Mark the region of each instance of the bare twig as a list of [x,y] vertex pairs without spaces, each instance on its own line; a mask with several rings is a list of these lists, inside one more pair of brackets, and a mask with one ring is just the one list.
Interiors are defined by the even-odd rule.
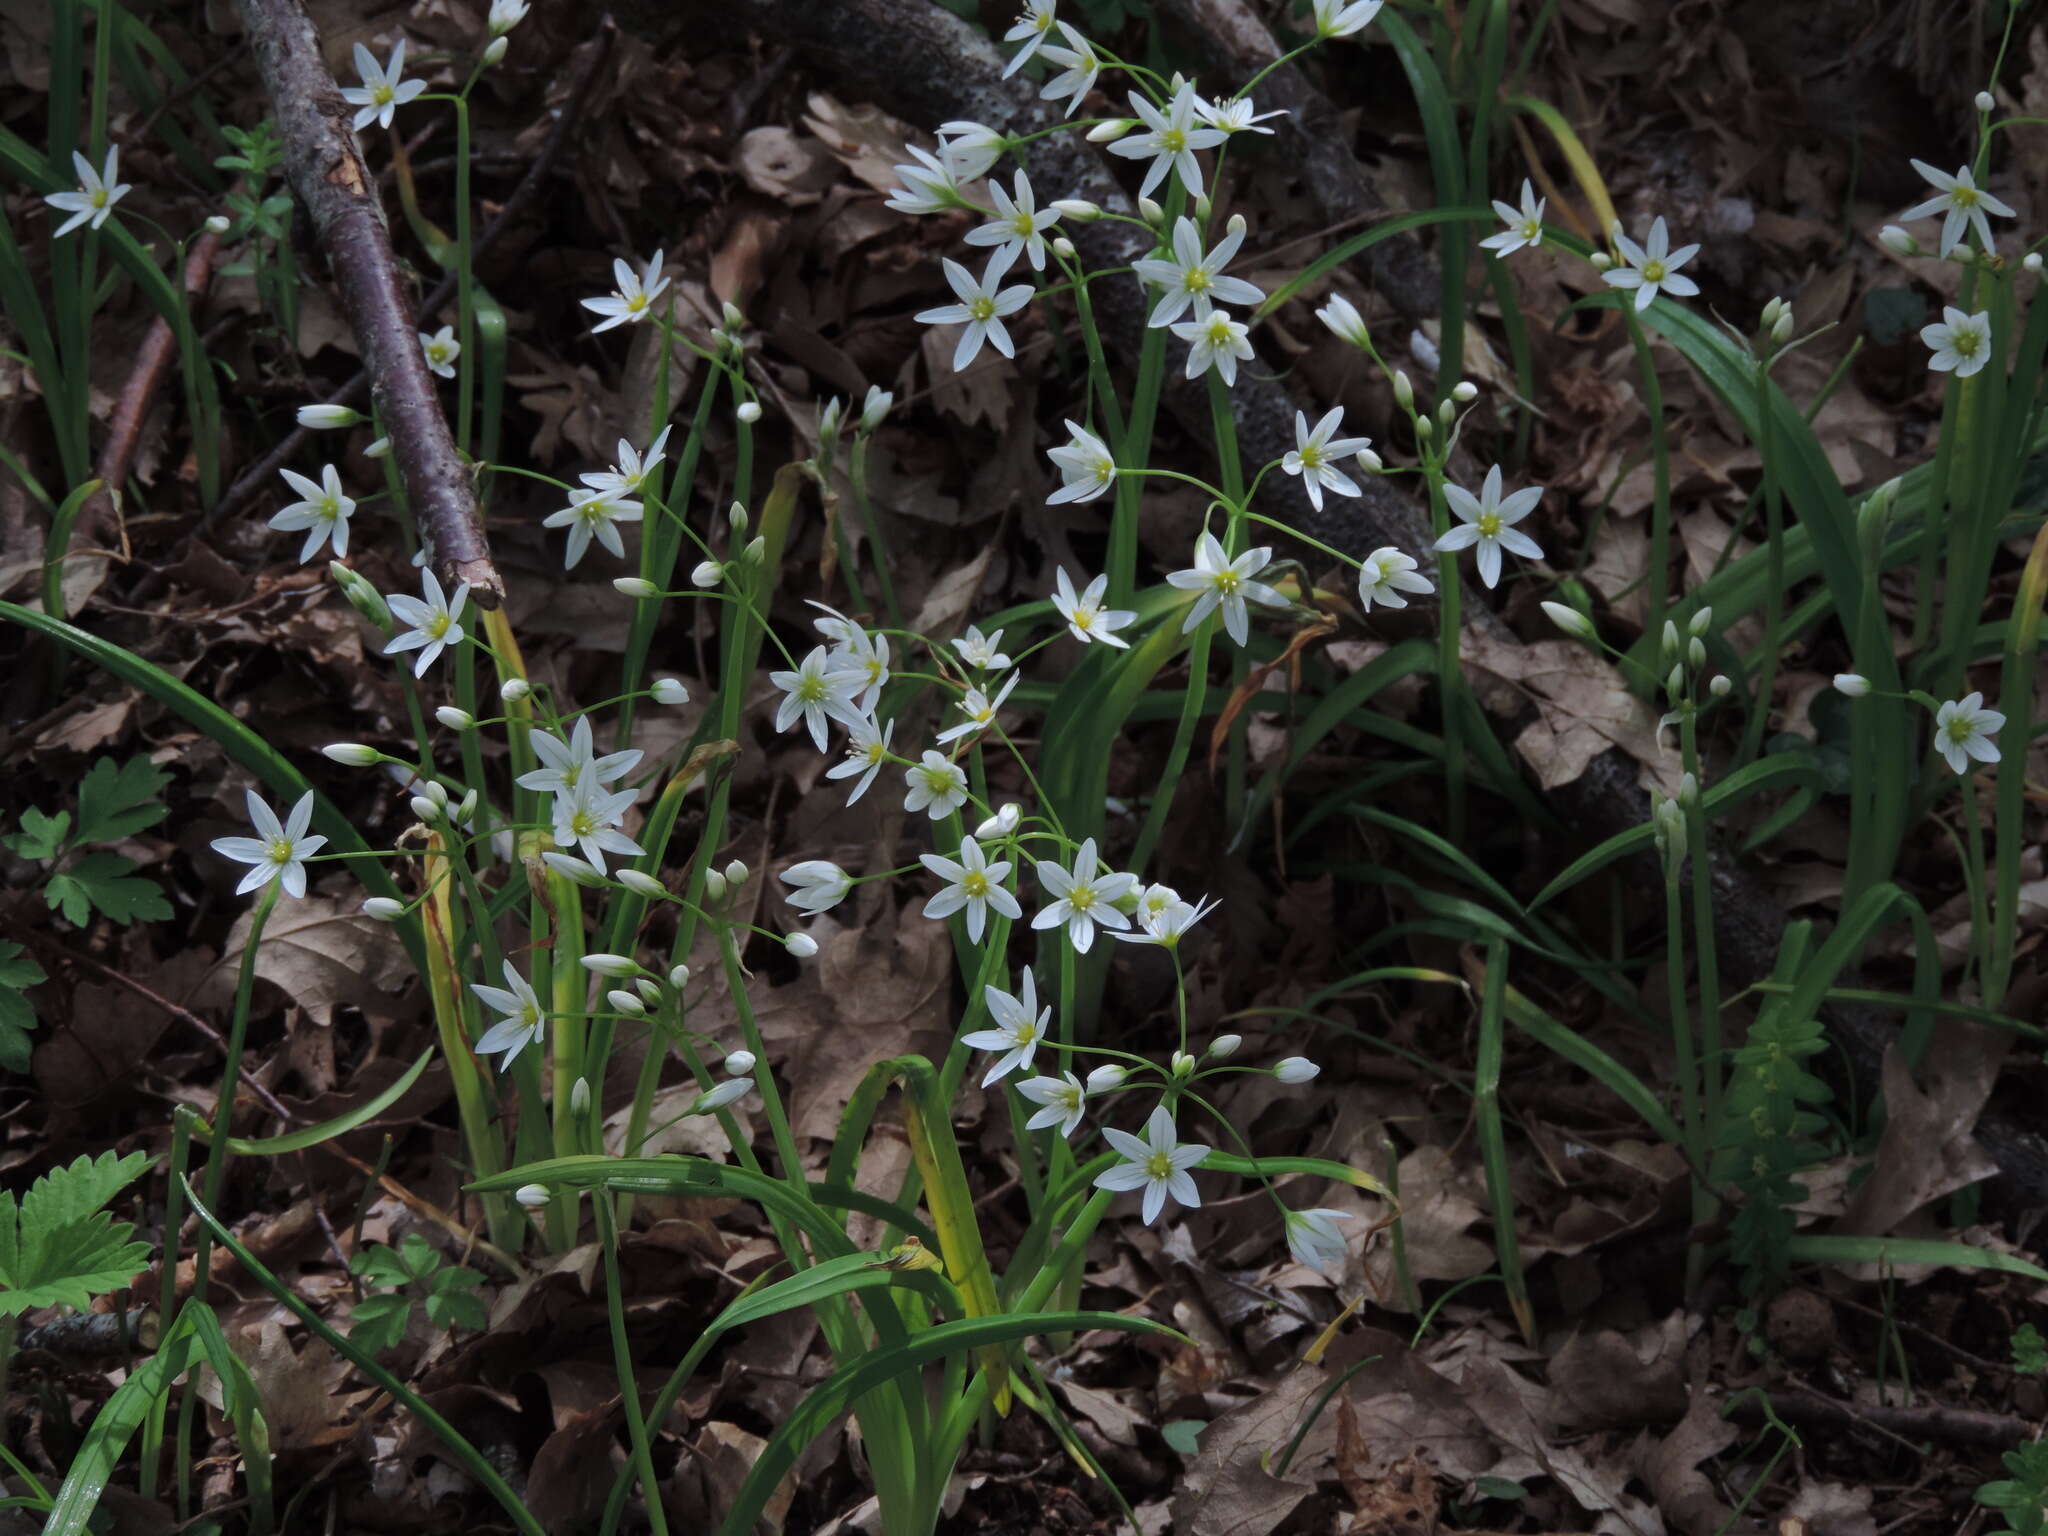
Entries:
[[[1806,1390],[1790,1389],[1769,1392],[1771,1413],[1797,1427],[1835,1431],[1865,1429],[1892,1439],[1917,1442],[1931,1439],[1995,1449],[2009,1449],[2033,1439],[2040,1426],[2021,1416],[1934,1404],[1918,1406],[1850,1405]],[[1763,1406],[1746,1393],[1732,1404],[1732,1417],[1747,1423],[1764,1422]]]
[[[591,90],[617,36],[617,28],[606,15],[591,39],[579,47],[562,105],[556,111],[554,124],[537,157],[472,248],[472,263],[478,262],[525,214],[551,175],[575,132]],[[202,532],[220,520],[233,516],[273,485],[279,469],[293,461],[311,435],[306,428],[294,427],[274,448],[230,486],[199,526]],[[458,283],[455,273],[446,273],[419,306],[422,319],[437,317],[456,298]],[[359,371],[322,403],[351,407],[361,401],[370,381],[367,372]]]
[[281,131],[289,180],[308,213],[332,269],[341,304],[364,360],[374,405],[386,432],[415,517],[432,548],[443,581],[466,583],[481,606],[496,607],[505,589],[488,551],[471,476],[450,433],[422,349],[375,185],[350,126],[352,115],[321,57],[317,34],[299,0],[239,0],[239,8]]

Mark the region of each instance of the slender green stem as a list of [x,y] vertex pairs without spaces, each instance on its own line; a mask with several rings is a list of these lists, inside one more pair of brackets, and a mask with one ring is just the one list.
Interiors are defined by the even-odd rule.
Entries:
[[1770,409],[1768,360],[1757,364],[1758,440],[1762,479],[1761,490],[1766,523],[1766,556],[1769,574],[1765,595],[1765,631],[1760,660],[1735,766],[1739,768],[1757,759],[1772,706],[1775,680],[1780,662],[1787,582],[1782,494],[1777,475],[1773,437],[1774,412]]
[[1636,351],[1642,386],[1645,412],[1649,422],[1653,454],[1653,495],[1650,560],[1646,589],[1647,603],[1646,634],[1660,633],[1669,605],[1671,507],[1669,446],[1661,390],[1647,333],[1633,308],[1625,305],[1623,310]]
[[1697,710],[1689,705],[1682,710],[1681,733],[1683,765],[1698,789],[1684,808],[1690,849],[1691,892],[1701,1044],[1702,1101],[1706,1134],[1711,1139],[1719,1124],[1723,1077],[1719,985],[1713,899],[1712,864],[1707,837],[1708,823],[1705,807],[1704,767],[1697,744]]
[[643,1418],[633,1353],[625,1325],[623,1286],[618,1253],[618,1232],[609,1201],[599,1194],[592,1202],[596,1215],[606,1275],[609,1328],[631,1451],[642,1485],[644,1506],[654,1536],[666,1536],[667,1527],[659,1483],[652,1460],[647,1428]]

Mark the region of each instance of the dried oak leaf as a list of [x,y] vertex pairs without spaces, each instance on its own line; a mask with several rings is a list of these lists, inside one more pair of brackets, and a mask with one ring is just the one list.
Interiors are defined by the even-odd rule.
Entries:
[[1641,765],[1646,785],[1674,796],[1679,785],[1676,755],[1658,748],[1656,713],[1648,703],[1626,691],[1618,672],[1582,644],[1564,639],[1523,645],[1468,628],[1462,643],[1463,660],[1493,683],[1507,685],[1538,708],[1538,718],[1523,730],[1514,744],[1547,791],[1577,780],[1598,755],[1615,746],[1623,749]]
[[1277,1527],[1314,1488],[1298,1460],[1286,1478],[1275,1474],[1268,1465],[1293,1435],[1309,1402],[1327,1383],[1327,1373],[1316,1366],[1300,1366],[1257,1397],[1221,1415],[1202,1432],[1196,1454],[1173,1501],[1173,1530],[1185,1536],[1264,1536]]
[[[395,993],[414,971],[394,930],[324,896],[311,893],[303,899],[282,903],[267,922],[255,964],[256,974],[285,993],[292,1002],[322,1024],[332,1023],[335,1008],[346,1005],[378,1017],[397,1018],[405,1011]],[[253,919],[253,908],[236,920],[221,958],[198,988],[198,1006],[225,1006],[231,999]]]

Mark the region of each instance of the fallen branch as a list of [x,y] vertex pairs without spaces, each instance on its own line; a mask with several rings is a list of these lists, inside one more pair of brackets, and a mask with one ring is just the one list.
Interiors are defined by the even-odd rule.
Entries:
[[415,518],[445,583],[466,583],[481,606],[497,607],[505,590],[488,551],[470,472],[455,445],[426,364],[376,188],[349,124],[353,115],[322,60],[317,34],[299,0],[237,0],[282,135],[289,178],[332,268],[341,304],[362,355],[375,409],[386,433]]
[[[1935,1440],[2001,1450],[2012,1449],[2036,1437],[2039,1424],[2020,1416],[1941,1405],[1906,1406],[1850,1405],[1809,1391],[1794,1389],[1768,1393],[1771,1414],[1796,1427],[1835,1431],[1865,1429],[1895,1440],[1917,1441]],[[1747,1393],[1733,1403],[1730,1416],[1750,1425],[1766,1422],[1763,1405]]]
[[[579,47],[562,105],[554,114],[555,122],[538,156],[472,247],[472,265],[478,264],[494,245],[524,217],[572,139],[591,90],[617,36],[617,28],[607,14],[590,40]],[[233,517],[260,496],[274,490],[277,471],[294,461],[312,434],[307,428],[294,427],[269,453],[235,480],[198,526],[202,534],[220,520]],[[458,276],[452,272],[444,274],[423,300],[419,312],[423,321],[437,317],[457,298]],[[369,373],[360,370],[321,403],[353,407],[360,402],[369,386]]]
[[[1056,127],[1059,119],[1026,78],[1002,78],[1004,59],[981,33],[930,0],[689,0],[684,13],[713,28],[741,21],[805,55],[812,63],[870,91],[880,104],[916,122],[974,119],[1023,137]],[[1422,511],[1382,477],[1364,477],[1364,497],[1312,507],[1298,479],[1272,474],[1261,487],[1260,510],[1355,558],[1390,544],[1431,565],[1431,533]],[[1771,975],[1787,919],[1768,894],[1721,848],[1713,854],[1716,938],[1725,979],[1737,990]],[[1551,805],[1571,828],[1596,842],[1647,822],[1649,806],[1634,759],[1616,748],[1596,757],[1579,779],[1549,792]],[[1083,197],[1115,212],[1134,212],[1131,200],[1094,149],[1072,133],[1052,133],[1027,144],[1028,170],[1042,197]],[[1247,367],[1230,394],[1242,461],[1250,466],[1276,460],[1294,447],[1295,403],[1275,379]],[[2006,1116],[1987,1112],[1976,1131],[2018,1201],[2048,1204],[2048,1137]],[[1876,1010],[1831,1005],[1825,1012],[1833,1036],[1845,1049],[1862,1092],[1880,1080],[1878,1065],[1894,1030]],[[1138,355],[1149,303],[1137,282],[1106,282],[1091,290],[1106,345],[1127,358]],[[1133,224],[1104,221],[1074,226],[1070,234],[1091,270],[1114,270],[1148,254],[1149,238]],[[1171,343],[1162,402],[1194,440],[1209,439],[1209,403],[1203,384],[1182,379],[1185,343]],[[1474,586],[1466,587],[1464,624],[1494,643],[1520,645]],[[1506,690],[1479,690],[1511,742],[1535,716]],[[1624,873],[1659,893],[1663,879],[1653,857],[1626,861]],[[653,26],[657,19],[621,11],[625,24]],[[1628,691],[1618,672],[1610,683],[1617,696]],[[1216,0],[1178,0],[1191,6]]]

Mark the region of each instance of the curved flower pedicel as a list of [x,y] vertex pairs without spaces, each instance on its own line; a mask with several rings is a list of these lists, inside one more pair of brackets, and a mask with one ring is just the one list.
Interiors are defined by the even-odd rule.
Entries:
[[295,804],[284,823],[253,789],[247,791],[246,806],[256,837],[230,837],[213,840],[210,847],[228,859],[252,865],[235,890],[237,895],[247,894],[276,879],[288,896],[303,898],[307,890],[304,862],[327,842],[326,837],[308,834],[315,797],[310,789]]
[[1513,527],[1535,509],[1544,489],[1540,486],[1526,487],[1502,499],[1502,471],[1498,465],[1490,469],[1478,498],[1461,487],[1447,483],[1443,488],[1449,509],[1462,521],[1435,541],[1436,551],[1449,553],[1477,545],[1479,575],[1489,589],[1497,585],[1501,569],[1501,553],[1503,549],[1530,559],[1542,559],[1542,550],[1530,537]]

